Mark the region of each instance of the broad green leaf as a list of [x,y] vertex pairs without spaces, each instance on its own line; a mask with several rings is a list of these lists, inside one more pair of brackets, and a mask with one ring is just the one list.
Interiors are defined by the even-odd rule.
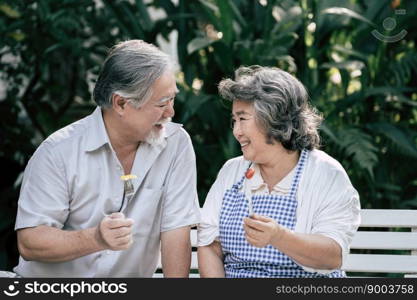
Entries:
[[136,6],[139,12],[140,17],[142,21],[142,25],[143,25],[145,31],[149,31],[153,28],[154,24],[149,14],[147,7],[142,0],[135,0]]
[[21,14],[15,9],[14,9],[9,5],[5,3],[1,4],[0,5],[0,11],[4,13],[6,15],[11,18],[20,18],[21,16]]
[[357,51],[356,50],[347,48],[337,44],[333,46],[333,49],[347,55],[356,57],[362,60],[363,61],[367,61],[368,57],[367,54]]
[[324,14],[333,14],[338,15],[345,16],[359,20],[368,24],[374,27],[376,27],[376,25],[371,21],[354,11],[350,9],[343,7],[331,7],[333,8],[328,8],[322,11],[321,13]]
[[365,96],[367,97],[375,95],[396,95],[402,93],[408,93],[417,91],[417,88],[405,87],[396,87],[384,86],[381,86],[377,87],[367,88],[365,92]]
[[212,40],[205,37],[201,38],[197,37],[190,41],[187,46],[187,52],[189,55],[201,49],[205,48],[215,42],[215,40]]
[[365,67],[365,65],[362,61],[354,60],[348,60],[341,62],[336,62],[324,63],[319,67],[324,68],[330,68],[334,67],[338,69],[350,70],[354,70],[361,69]]
[[220,22],[221,26],[217,29],[222,32],[223,36],[222,40],[223,39],[227,45],[230,45],[234,36],[233,27],[233,11],[228,1],[220,0],[215,0],[219,8],[220,12]]
[[241,14],[238,8],[234,2],[232,0],[229,4],[232,10],[234,15],[234,19],[239,23],[241,27],[245,28],[247,27],[247,23],[243,16]]
[[337,144],[339,141],[338,139],[331,128],[324,123],[326,122],[323,122],[320,127],[320,131],[321,131],[330,138],[333,142]]
[[378,162],[378,148],[374,146],[372,136],[357,128],[347,128],[338,130],[337,134],[338,138],[337,145],[345,154],[348,157],[352,158],[356,167],[366,170],[372,180],[374,179],[374,169]]
[[376,132],[385,136],[390,140],[398,147],[398,151],[404,155],[417,159],[417,148],[415,142],[411,139],[400,129],[394,125],[386,122],[377,122],[379,123],[373,123],[367,124],[368,128],[372,129],[372,131]]
[[124,17],[125,17],[129,20],[130,20],[129,25],[132,26],[134,37],[135,38],[139,38],[144,39],[145,37],[144,31],[141,25],[138,21],[137,17],[133,14],[130,8],[131,7],[128,7],[126,3],[123,3],[120,5],[123,12]]
[[189,94],[185,101],[185,113],[181,119],[180,121],[181,123],[186,124],[191,117],[193,117],[203,104],[210,100],[211,96],[209,95],[199,95]]

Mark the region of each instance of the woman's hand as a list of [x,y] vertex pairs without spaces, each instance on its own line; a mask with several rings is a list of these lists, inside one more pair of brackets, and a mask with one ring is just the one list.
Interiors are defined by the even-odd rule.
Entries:
[[243,225],[245,232],[245,237],[249,244],[255,247],[261,248],[270,245],[282,252],[301,265],[317,269],[326,269],[331,270],[340,268],[342,263],[342,252],[341,248],[337,242],[330,238],[319,234],[304,234],[294,232],[280,225],[274,219],[256,214],[249,218],[244,218]]
[[286,228],[276,223],[275,219],[255,214],[252,217],[243,219],[244,222],[243,225],[245,232],[245,237],[249,244],[261,248],[273,243],[276,244],[280,241],[287,230]]

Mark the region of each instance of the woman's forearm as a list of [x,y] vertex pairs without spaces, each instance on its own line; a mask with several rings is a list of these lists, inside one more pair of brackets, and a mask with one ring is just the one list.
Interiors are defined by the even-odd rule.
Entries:
[[223,254],[221,248],[220,243],[215,241],[211,244],[207,246],[198,247],[198,255],[199,273],[202,278],[220,278],[225,277],[224,267],[223,260]]
[[337,242],[330,238],[319,234],[310,234],[296,233],[287,229],[278,241],[274,240],[271,244],[276,248],[290,257],[298,263],[304,266],[319,269],[326,269],[331,270],[340,268],[342,263],[342,252],[341,248]]

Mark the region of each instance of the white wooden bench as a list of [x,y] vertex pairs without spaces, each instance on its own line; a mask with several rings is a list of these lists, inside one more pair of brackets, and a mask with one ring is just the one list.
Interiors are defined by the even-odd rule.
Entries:
[[[359,229],[353,239],[351,246],[351,251],[342,269],[346,271],[349,276],[376,276],[375,273],[388,273],[395,276],[400,274],[406,277],[417,277],[417,210],[372,209],[363,209],[361,212],[361,224]],[[191,243],[193,247],[192,256],[190,277],[199,277],[197,255],[196,247],[197,243],[197,230],[191,229]],[[161,265],[159,264],[158,270],[153,277],[162,277],[161,269]],[[392,249],[395,253],[386,254],[380,253]],[[362,252],[358,255],[356,252]]]
[[[407,277],[417,277],[417,210],[363,209],[361,213],[362,220],[359,230],[354,237],[351,246],[351,251],[346,262],[342,268],[348,272],[383,273],[398,273],[403,274]],[[374,253],[383,250],[394,250],[395,254],[388,254]],[[370,250],[368,254],[354,254],[355,250]],[[406,231],[399,231],[400,229]]]

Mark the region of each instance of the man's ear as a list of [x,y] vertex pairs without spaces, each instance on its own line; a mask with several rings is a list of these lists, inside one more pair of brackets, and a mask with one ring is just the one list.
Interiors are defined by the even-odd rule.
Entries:
[[121,116],[123,115],[125,111],[125,107],[127,104],[127,100],[119,95],[117,94],[113,94],[112,97],[112,107],[116,112],[119,116]]

